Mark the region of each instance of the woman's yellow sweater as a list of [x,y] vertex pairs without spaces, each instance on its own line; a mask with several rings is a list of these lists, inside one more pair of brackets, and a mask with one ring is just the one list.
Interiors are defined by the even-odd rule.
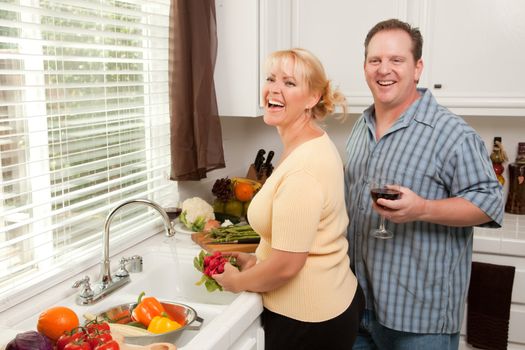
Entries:
[[300,321],[317,322],[328,320],[339,315],[349,307],[357,287],[357,281],[349,266],[349,259],[347,254],[348,244],[346,237],[348,218],[345,207],[343,165],[336,147],[327,135],[324,135],[304,143],[298,147],[278,166],[253,199],[249,207],[248,216],[250,224],[261,236],[261,241],[256,251],[256,255],[259,261],[264,261],[269,255],[272,248],[284,251],[309,253],[305,265],[299,273],[283,286],[275,290],[262,293],[264,306],[272,311]]

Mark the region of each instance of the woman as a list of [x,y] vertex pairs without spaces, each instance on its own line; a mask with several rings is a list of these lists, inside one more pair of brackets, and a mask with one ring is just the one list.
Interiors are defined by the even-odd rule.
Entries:
[[248,213],[250,224],[262,237],[255,256],[244,253],[235,253],[241,271],[227,263],[224,273],[213,276],[225,289],[234,292],[249,291],[262,293],[264,308],[262,316],[266,349],[350,349],[355,339],[364,302],[362,293],[350,268],[347,252],[348,245],[345,235],[348,219],[345,208],[344,195],[343,165],[337,149],[317,122],[334,111],[335,105],[341,105],[346,113],[346,100],[339,91],[332,91],[321,63],[308,51],[301,49],[274,52],[267,60],[268,78],[261,94],[265,105],[264,123],[276,127],[283,144],[283,151],[277,167],[251,202]]

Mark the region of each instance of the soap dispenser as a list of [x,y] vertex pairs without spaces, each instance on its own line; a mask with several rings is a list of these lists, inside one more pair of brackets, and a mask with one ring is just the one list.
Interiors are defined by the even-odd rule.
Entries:
[[518,144],[518,152],[515,163],[509,164],[509,191],[505,207],[505,212],[513,214],[525,214],[525,142]]

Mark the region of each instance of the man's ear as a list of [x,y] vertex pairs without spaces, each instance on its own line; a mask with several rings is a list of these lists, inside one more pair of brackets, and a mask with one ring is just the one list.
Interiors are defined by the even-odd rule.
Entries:
[[423,61],[424,60],[420,59],[416,62],[415,69],[415,73],[414,80],[417,84],[418,83],[424,67]]

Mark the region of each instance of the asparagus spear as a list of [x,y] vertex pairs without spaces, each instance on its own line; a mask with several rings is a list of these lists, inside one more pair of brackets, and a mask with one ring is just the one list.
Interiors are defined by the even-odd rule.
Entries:
[[219,242],[221,243],[237,241],[247,239],[256,239],[260,236],[252,229],[250,225],[243,225],[237,226],[233,225],[235,226],[231,226],[216,228],[212,229],[208,236],[213,239],[212,242]]

